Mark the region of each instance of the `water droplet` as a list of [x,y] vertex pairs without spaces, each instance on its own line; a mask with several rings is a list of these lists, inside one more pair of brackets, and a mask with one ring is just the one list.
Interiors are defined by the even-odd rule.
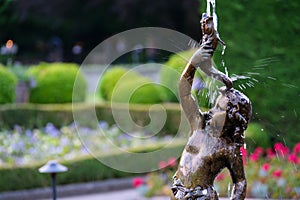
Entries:
[[222,57],[225,53],[226,47],[226,45],[223,45],[222,50],[221,56],[222,54]]
[[264,131],[263,127],[261,130],[262,131]]
[[283,83],[282,85],[289,88],[299,88],[297,86],[290,84]]
[[271,79],[272,80],[276,80],[276,78],[268,76],[267,78]]
[[229,181],[228,186],[228,197],[232,196],[231,195],[231,185]]
[[247,149],[246,144],[245,142],[244,145],[244,149]]

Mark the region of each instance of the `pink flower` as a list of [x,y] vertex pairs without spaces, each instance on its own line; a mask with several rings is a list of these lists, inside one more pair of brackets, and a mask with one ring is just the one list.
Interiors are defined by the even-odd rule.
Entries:
[[173,167],[175,166],[177,162],[176,158],[172,157],[170,157],[168,161],[168,166]]
[[284,157],[285,156],[289,153],[289,151],[288,147],[285,146],[281,143],[279,142],[275,144],[274,147],[274,148],[277,153],[278,155],[279,153],[279,155]]
[[291,187],[287,187],[285,191],[286,193],[290,193],[292,190],[292,188]]
[[288,161],[292,163],[297,164],[299,163],[299,159],[296,154],[290,154],[288,157]]
[[280,178],[282,175],[282,170],[278,170],[280,169],[276,170],[273,172],[273,177],[276,178]]
[[142,178],[138,177],[136,179],[135,177],[132,181],[133,187],[136,188],[137,188],[144,183],[144,180]]
[[219,173],[216,178],[217,181],[221,181],[224,180],[225,176],[223,173]]
[[262,165],[262,169],[265,171],[268,171],[270,168],[270,164],[269,163],[265,163]]
[[249,158],[251,162],[252,161],[255,162],[259,159],[259,155],[254,153],[252,154],[251,154]]
[[300,153],[300,142],[299,142],[294,146],[293,151],[296,155],[297,154]]
[[254,154],[257,154],[259,156],[263,154],[264,153],[264,149],[262,147],[258,147],[254,150]]
[[158,165],[159,168],[162,169],[167,167],[168,165],[168,163],[164,161],[160,161]]

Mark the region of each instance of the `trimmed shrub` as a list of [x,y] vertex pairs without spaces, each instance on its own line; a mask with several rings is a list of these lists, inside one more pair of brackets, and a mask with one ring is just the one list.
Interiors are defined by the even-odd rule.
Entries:
[[153,104],[162,102],[165,98],[165,88],[152,82],[151,80],[143,77],[139,77],[139,78],[129,80],[127,79],[123,81],[123,79],[121,84],[116,85],[114,92],[113,91],[112,101],[117,102],[127,103],[140,104]]
[[[87,87],[86,81],[81,73],[78,68],[77,64],[65,63],[42,63],[37,66],[32,66],[28,71],[28,73],[31,78],[31,85],[29,101],[32,103],[60,103],[77,102],[81,102],[85,100],[86,91]],[[75,94],[73,96],[73,87],[76,79],[79,83]]]
[[14,102],[15,96],[15,88],[17,83],[17,79],[15,75],[2,66],[0,66],[0,104],[10,103]]
[[103,76],[100,82],[99,88],[98,90],[102,98],[109,101],[126,103],[145,104],[151,104],[163,102],[166,98],[165,87],[162,86],[155,83],[151,80],[133,71],[131,71],[123,67],[115,67],[108,70]]
[[140,76],[140,75],[134,72],[129,72],[129,70],[123,67],[117,66],[114,67],[106,71],[102,77],[99,84],[98,88],[98,92],[103,99],[107,100],[111,100],[112,94],[116,85],[121,77],[123,77],[126,73],[126,78],[134,80],[135,78]]
[[[99,121],[103,120],[111,124],[116,124],[115,119],[112,112],[112,108],[110,102],[105,102],[94,105],[95,104],[29,104],[17,104],[19,105],[9,104],[0,106],[0,126],[4,128],[12,128],[17,124],[26,128],[39,127],[47,126],[45,125],[50,122],[55,126],[58,127],[71,124],[74,120],[73,115],[77,115],[76,122],[79,125],[95,128],[99,125],[92,122],[94,122],[90,113],[95,112]],[[160,133],[165,133],[175,135],[178,131],[182,132],[183,128],[178,126],[188,123],[186,121],[182,122],[185,118],[181,119],[181,110],[179,104],[161,104],[166,110],[167,116],[165,124]],[[129,107],[130,114],[134,122],[142,126],[149,124],[149,110],[152,105],[138,104],[131,104]],[[116,104],[113,109],[120,113],[129,108],[127,104]]]

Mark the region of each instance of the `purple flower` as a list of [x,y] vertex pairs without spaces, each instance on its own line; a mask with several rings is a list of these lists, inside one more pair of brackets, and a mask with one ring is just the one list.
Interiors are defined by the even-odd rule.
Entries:
[[60,131],[51,123],[48,123],[44,129],[44,132],[48,134],[53,137],[56,137],[60,135]]
[[104,121],[100,121],[99,124],[98,124],[101,129],[108,129],[109,127],[108,123]]

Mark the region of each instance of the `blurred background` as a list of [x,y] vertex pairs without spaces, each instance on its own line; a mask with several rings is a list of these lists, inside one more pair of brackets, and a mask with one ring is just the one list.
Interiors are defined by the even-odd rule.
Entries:
[[80,63],[93,48],[104,40],[120,32],[139,27],[161,27],[173,29],[188,35],[193,38],[200,40],[199,15],[200,2],[195,0],[179,1],[181,0],[169,1],[165,0],[157,2],[153,2],[145,0],[138,1],[132,0],[115,0],[111,1],[103,0],[90,0],[83,2],[79,0],[68,0],[64,1],[58,0],[53,1],[39,0],[38,1],[32,0],[2,0],[0,13],[1,17],[0,25],[1,29],[0,41],[3,45],[10,39],[14,41],[18,46],[19,50],[15,58],[23,63],[36,63],[42,61],[59,61],[76,62]]

